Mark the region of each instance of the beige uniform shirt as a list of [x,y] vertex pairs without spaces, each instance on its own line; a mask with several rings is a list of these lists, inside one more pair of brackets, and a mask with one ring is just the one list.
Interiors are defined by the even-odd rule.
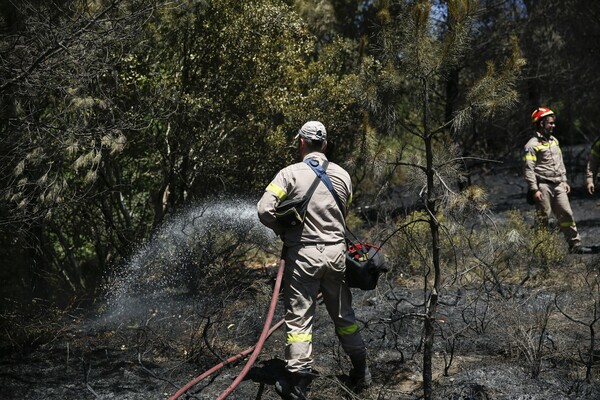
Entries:
[[538,191],[538,181],[549,183],[559,183],[567,181],[566,170],[563,160],[558,140],[552,136],[546,138],[538,132],[529,140],[525,146],[524,165],[524,174],[530,191]]
[[[275,214],[275,209],[280,202],[286,199],[301,198],[307,193],[316,176],[315,172],[303,161],[289,166],[279,171],[273,180],[267,187],[257,206],[258,216],[262,223],[273,230],[276,234],[280,235],[286,246],[290,247],[302,243],[339,243],[344,241],[345,235],[345,219],[346,209],[352,198],[352,188],[350,176],[345,170],[336,164],[330,162],[326,171],[339,198],[345,209],[340,210],[332,194],[322,181],[316,188],[309,203],[304,224],[293,228],[285,228],[276,221]],[[325,154],[318,152],[312,152],[303,159],[317,159],[321,165],[326,159]]]
[[595,140],[592,146],[587,166],[586,175],[586,184],[594,183],[594,179],[600,170],[600,137]]

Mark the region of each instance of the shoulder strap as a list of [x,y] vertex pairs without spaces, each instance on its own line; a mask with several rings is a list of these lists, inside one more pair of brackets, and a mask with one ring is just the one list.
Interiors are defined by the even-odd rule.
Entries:
[[327,167],[329,163],[326,159],[324,162],[322,167],[316,159],[309,159],[304,162],[311,167],[317,176],[322,181],[332,194],[338,206],[343,213],[344,209],[340,199],[334,189],[330,179],[326,172]]
[[[317,174],[306,195],[306,198],[309,199],[311,198],[319,183],[320,182],[319,175]],[[307,160],[304,162],[310,166],[309,162],[307,162],[312,160]]]
[[[344,208],[338,195],[333,186],[329,177],[326,172],[328,164],[327,160],[324,161],[323,166],[319,165],[318,161],[314,159],[310,159],[305,161],[313,170],[317,176],[326,186],[332,194],[337,204],[339,209],[344,213]],[[361,241],[349,230],[347,226],[345,226],[346,232],[349,232],[354,238],[357,242]],[[351,246],[352,240],[345,235],[346,244]]]

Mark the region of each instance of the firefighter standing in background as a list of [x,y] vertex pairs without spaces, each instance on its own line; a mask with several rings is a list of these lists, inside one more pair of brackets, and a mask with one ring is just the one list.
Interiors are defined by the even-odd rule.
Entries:
[[539,107],[532,114],[532,122],[535,128],[534,136],[525,144],[524,167],[524,173],[528,186],[529,193],[533,198],[536,208],[537,219],[536,223],[547,227],[550,213],[554,213],[562,232],[568,243],[570,252],[575,253],[589,253],[591,249],[581,246],[581,241],[569,202],[568,195],[570,187],[567,181],[566,170],[563,160],[558,140],[552,135],[555,127],[555,114],[549,108]]
[[[320,290],[327,310],[335,325],[335,331],[345,352],[350,358],[353,367],[350,373],[351,382],[360,387],[370,386],[372,379],[367,364],[367,351],[356,321],[352,305],[351,292],[345,281],[345,224],[346,206],[342,211],[337,205],[334,197],[324,184],[319,183],[311,198],[304,223],[288,229],[281,225],[275,217],[275,209],[280,202],[286,199],[303,198],[317,175],[305,162],[299,162],[281,170],[267,187],[257,206],[259,218],[264,225],[271,229],[283,239],[285,264],[284,277],[284,295],[286,338],[285,352],[287,379],[276,382],[276,391],[285,399],[305,399],[309,384],[314,376],[312,369],[312,345],[313,337],[312,328],[317,302],[317,295]],[[295,138],[302,160],[315,159],[321,164],[326,160],[325,151],[327,144],[325,127],[319,121],[310,121],[302,126]],[[342,204],[348,205],[352,196],[352,188],[350,176],[344,169],[333,163],[329,163],[326,171]]]
[[592,145],[587,166],[586,175],[586,186],[587,190],[590,195],[594,194],[595,190],[595,180],[600,170],[600,137],[598,137]]

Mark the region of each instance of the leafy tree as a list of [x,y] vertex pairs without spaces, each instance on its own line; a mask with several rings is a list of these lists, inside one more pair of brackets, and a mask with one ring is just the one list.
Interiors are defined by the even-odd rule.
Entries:
[[[115,108],[111,98],[113,62],[132,39],[154,7],[151,2],[69,2],[59,1],[47,2],[25,1],[17,4],[12,1],[7,14],[8,29],[1,42],[4,56],[0,65],[0,105],[3,117],[0,121],[2,164],[0,174],[3,213],[7,216],[1,228],[3,232],[11,232],[15,248],[29,249],[21,263],[32,270],[31,287],[38,289],[45,287],[42,281],[54,281],[55,288],[64,285],[78,291],[87,286],[83,274],[95,275],[99,271],[84,271],[84,262],[90,260],[89,253],[97,253],[97,261],[101,266],[112,258],[115,248],[110,250],[110,240],[115,234],[114,220],[107,221],[104,227],[97,222],[104,213],[111,212],[106,207],[114,205],[114,210],[126,224],[128,216],[121,192],[109,190],[101,184],[101,177],[114,166],[111,161],[121,153],[125,146],[124,132],[137,124],[136,116]],[[120,240],[132,238],[123,235]]]
[[[195,195],[208,194],[216,181],[232,181],[236,175],[253,167],[257,143],[280,142],[273,154],[285,144],[274,132],[273,120],[289,96],[283,83],[276,85],[294,65],[303,66],[301,43],[302,27],[282,24],[291,19],[270,1],[241,7],[235,2],[218,2],[213,10],[203,3],[183,2],[176,4],[133,1],[52,3],[24,2],[13,8],[12,34],[3,36],[2,108],[7,111],[2,122],[2,185],[4,221],[3,232],[15,232],[16,247],[32,249],[24,263],[38,265],[34,274],[54,287],[65,285],[73,291],[82,290],[111,264],[126,256],[136,242],[144,239],[170,208],[178,207]],[[269,19],[276,11],[283,18],[278,26]],[[171,37],[161,36],[156,27],[164,28]],[[274,158],[269,154],[262,169]],[[170,51],[177,58],[167,59]],[[36,288],[48,286],[32,283]],[[232,146],[243,142],[248,146]]]
[[146,0],[39,2],[31,0],[12,5],[5,15],[12,33],[1,36],[4,56],[0,62],[1,85],[0,104],[6,115],[0,122],[2,135],[0,176],[4,222],[1,229],[5,245],[31,249],[21,263],[38,266],[25,281],[40,280],[31,287],[54,287],[76,292],[97,287],[98,279],[151,234],[167,215],[196,200],[211,196],[249,195],[260,191],[276,170],[296,156],[288,147],[298,127],[307,119],[321,119],[328,125],[333,143],[352,138],[357,130],[356,104],[352,91],[356,61],[351,40],[336,40],[318,46],[302,20],[286,4],[273,0],[246,2],[223,0],[210,2]]

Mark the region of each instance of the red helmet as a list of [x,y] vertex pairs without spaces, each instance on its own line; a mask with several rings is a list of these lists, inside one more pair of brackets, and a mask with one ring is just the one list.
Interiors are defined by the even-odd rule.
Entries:
[[545,117],[550,115],[554,115],[554,112],[548,108],[544,107],[540,107],[535,109],[531,116],[532,120],[532,123],[535,124],[541,119]]

